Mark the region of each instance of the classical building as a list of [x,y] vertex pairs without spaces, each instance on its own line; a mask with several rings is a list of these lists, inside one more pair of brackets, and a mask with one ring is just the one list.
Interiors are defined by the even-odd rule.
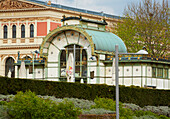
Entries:
[[17,54],[19,50],[21,58],[26,57],[32,57],[31,51],[39,50],[39,49],[44,37],[53,30],[59,27],[64,23],[60,22],[63,15],[68,16],[82,16],[83,18],[95,20],[100,20],[104,18],[110,26],[116,23],[120,20],[120,17],[107,14],[103,13],[95,12],[87,10],[80,9],[64,6],[58,4],[54,4],[49,1],[48,2],[44,2],[36,0],[0,0],[0,75],[3,76],[7,76],[10,69],[11,73],[11,76],[14,77],[17,75],[15,71],[18,68],[13,66],[13,63],[17,61]]
[[124,42],[117,36],[106,29],[114,23],[119,22],[119,17],[109,15],[85,10],[77,9],[59,5],[37,1],[27,0],[16,0],[18,1],[7,0],[3,1],[1,0],[0,22],[1,26],[0,42],[1,66],[0,64],[1,75],[11,77],[12,77],[47,80],[54,81],[82,82],[92,84],[100,84],[115,85],[115,69],[112,67],[114,59],[115,45],[119,45],[119,84],[128,86],[133,85],[143,87],[147,87],[161,89],[170,89],[170,59],[163,57],[151,57],[144,49],[136,53],[128,53]]

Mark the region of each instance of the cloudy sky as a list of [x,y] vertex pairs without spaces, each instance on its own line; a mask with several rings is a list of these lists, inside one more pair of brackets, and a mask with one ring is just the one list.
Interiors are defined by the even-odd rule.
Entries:
[[[100,12],[108,13],[114,15],[123,16],[123,12],[125,7],[129,4],[134,3],[136,4],[143,0],[50,0],[54,3],[58,2],[57,3],[59,4],[73,7],[77,7],[78,8],[90,10]],[[155,0],[158,2],[162,2],[164,0]],[[44,1],[49,1],[47,0],[41,0]],[[170,0],[167,1],[170,3]]]

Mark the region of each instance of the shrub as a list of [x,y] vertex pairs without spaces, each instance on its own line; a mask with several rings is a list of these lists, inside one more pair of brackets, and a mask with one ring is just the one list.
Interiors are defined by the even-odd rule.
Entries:
[[59,103],[57,104],[54,102],[50,100],[46,99],[47,100],[40,98],[30,91],[28,91],[24,93],[22,92],[18,92],[16,96],[14,97],[13,101],[9,102],[7,106],[8,108],[8,112],[9,116],[15,119],[45,119],[52,118],[59,119],[63,119],[63,117],[66,119],[76,119],[80,113],[80,111],[76,108],[74,106],[71,102],[65,101],[63,103]]
[[111,99],[105,98],[98,98],[98,97],[94,100],[95,104],[95,105],[91,107],[94,108],[103,108],[109,110],[116,111],[116,102]]
[[83,99],[73,98],[63,98],[66,99],[69,101],[74,102],[72,103],[76,106],[75,107],[82,109],[86,109],[87,110],[88,109],[92,109],[90,108],[96,104],[92,101],[87,100]]
[[[21,91],[25,92],[26,90],[30,90],[38,95],[45,95],[54,96],[58,98],[70,97],[75,98],[90,100],[94,100],[97,97],[114,99],[115,101],[115,86],[111,86],[100,84],[85,84],[75,83],[59,82],[39,80],[21,79],[16,79],[4,77],[0,77],[0,94],[6,94],[4,95],[11,94],[15,94],[18,92],[16,91]],[[142,107],[147,106],[145,105],[160,106],[170,106],[170,90],[155,90],[147,89],[136,87],[131,87],[119,86],[120,97],[120,101],[124,103],[131,103],[136,104]]]

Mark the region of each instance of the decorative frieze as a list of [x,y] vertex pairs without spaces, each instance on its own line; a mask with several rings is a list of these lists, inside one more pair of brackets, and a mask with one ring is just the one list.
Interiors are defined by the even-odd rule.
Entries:
[[15,9],[19,9],[34,8],[43,8],[41,7],[40,6],[27,3],[14,0],[1,0],[0,5],[0,9],[3,10]]

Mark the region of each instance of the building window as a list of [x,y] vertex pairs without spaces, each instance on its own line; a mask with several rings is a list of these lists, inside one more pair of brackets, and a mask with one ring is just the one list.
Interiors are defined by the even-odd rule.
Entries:
[[156,77],[156,67],[152,67],[152,77]]
[[5,76],[11,77],[15,77],[15,72],[14,59],[10,57],[6,60],[5,65]]
[[25,38],[25,25],[21,25],[21,38]]
[[8,31],[7,25],[5,25],[4,28],[4,39],[7,39]]
[[13,25],[12,28],[12,38],[16,38],[16,25]]
[[168,78],[168,69],[164,69],[164,77],[162,78]]
[[34,25],[32,23],[30,26],[30,37],[34,37]]
[[[77,45],[76,46],[76,50],[75,65],[75,76],[77,81],[81,79],[82,78],[87,78],[87,55],[86,50],[81,48],[81,46]],[[66,73],[67,61],[69,59],[69,55],[70,57],[73,53],[74,51],[73,49],[74,45],[70,45],[66,47],[65,46],[66,50],[62,50],[61,52],[60,59],[60,72],[61,72],[60,76],[62,77],[66,77]]]
[[163,78],[163,68],[158,68],[157,71],[157,77],[159,78]]

